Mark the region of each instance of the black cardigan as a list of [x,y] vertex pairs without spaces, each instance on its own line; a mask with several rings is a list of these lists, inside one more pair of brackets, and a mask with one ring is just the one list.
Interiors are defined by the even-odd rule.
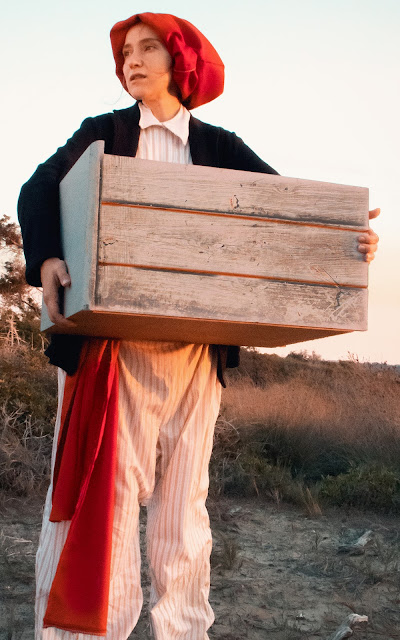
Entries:
[[[53,257],[63,258],[60,236],[59,213],[59,183],[91,143],[97,140],[105,140],[105,153],[123,156],[136,156],[140,131],[139,124],[140,112],[137,103],[131,107],[84,120],[78,131],[44,163],[39,166],[31,178],[22,187],[18,203],[18,213],[23,239],[26,262],[26,278],[28,283],[34,286],[41,286],[40,268],[44,260]],[[204,123],[191,116],[189,123],[189,144],[193,164],[273,174],[278,173],[262,160],[236,135],[221,128]],[[51,346],[46,351],[51,363],[61,367],[70,374],[74,373],[77,367],[83,336],[52,336]],[[219,378],[223,383],[223,371],[225,366],[232,367],[237,366],[239,359],[239,347],[231,347],[225,348],[219,347]]]

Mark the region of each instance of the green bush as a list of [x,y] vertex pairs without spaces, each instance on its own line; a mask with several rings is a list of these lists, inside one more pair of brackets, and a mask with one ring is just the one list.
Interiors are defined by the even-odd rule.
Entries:
[[290,488],[293,481],[290,472],[287,468],[270,464],[264,459],[246,451],[236,459],[212,460],[210,467],[210,492],[214,494],[240,497],[249,497],[256,496],[269,498],[278,490],[281,496],[287,496],[291,493]]
[[371,463],[358,466],[347,473],[339,475],[335,477],[329,476],[323,479],[319,485],[319,497],[331,505],[341,506],[345,505],[360,508],[365,508],[379,511],[394,512],[400,512],[400,471],[389,468],[384,465],[376,463]]
[[[332,436],[329,432],[323,433],[318,433],[317,425],[311,422],[308,426],[303,426],[294,430],[287,429],[284,424],[274,423],[258,427],[258,454],[273,464],[289,468],[293,477],[302,477],[306,482],[313,483],[328,475],[337,475],[350,469],[351,463],[349,459],[350,451],[338,442],[334,442]],[[307,443],[311,436],[312,442],[308,447]]]

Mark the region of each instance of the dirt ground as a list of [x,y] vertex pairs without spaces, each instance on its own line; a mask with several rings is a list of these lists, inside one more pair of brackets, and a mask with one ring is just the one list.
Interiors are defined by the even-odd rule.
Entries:
[[[328,510],[322,516],[309,517],[298,508],[253,500],[220,499],[208,502],[213,537],[212,568],[210,600],[216,619],[209,632],[210,640],[296,640],[304,637],[310,640],[328,640],[350,613],[368,616],[368,621],[354,630],[354,638],[361,640],[378,640],[400,639],[400,543],[399,518],[344,510]],[[33,640],[34,560],[41,520],[41,501],[10,501],[3,498],[0,541],[0,640]],[[361,556],[338,552],[339,545],[353,542],[368,530],[372,530],[372,538]],[[152,638],[146,604],[138,623],[130,638],[144,640]],[[149,585],[146,565],[143,561],[142,583],[146,603]],[[143,556],[146,512],[142,509],[140,526]]]

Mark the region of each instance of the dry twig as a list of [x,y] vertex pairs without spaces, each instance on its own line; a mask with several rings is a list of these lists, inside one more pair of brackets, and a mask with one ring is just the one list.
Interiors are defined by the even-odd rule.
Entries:
[[363,535],[359,537],[357,541],[351,544],[345,545],[340,545],[338,549],[338,553],[347,553],[351,555],[362,555],[365,551],[365,547],[372,538],[373,534],[372,530],[367,530]]
[[359,624],[368,622],[368,616],[362,616],[352,613],[348,617],[340,626],[328,640],[342,640],[349,637],[353,636],[353,627]]

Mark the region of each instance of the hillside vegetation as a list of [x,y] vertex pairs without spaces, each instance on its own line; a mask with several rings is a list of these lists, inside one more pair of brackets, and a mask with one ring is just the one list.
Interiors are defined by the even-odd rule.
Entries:
[[382,364],[359,363],[354,358],[337,362],[324,361],[316,357],[292,353],[285,358],[261,354],[251,349],[243,350],[241,366],[230,373],[230,382],[223,396],[221,415],[217,425],[211,471],[213,491],[222,494],[266,497],[276,501],[287,500],[302,504],[311,512],[316,513],[324,503],[372,508],[387,511],[400,511],[400,373],[397,368]]
[[[293,353],[285,358],[243,349],[241,367],[228,373],[228,387],[224,390],[221,411],[216,427],[214,448],[210,468],[210,494],[215,497],[223,495],[252,496],[277,502],[286,501],[303,504],[308,511],[316,514],[327,504],[367,507],[388,512],[400,512],[400,373],[395,367],[360,363],[354,360],[329,362],[310,356]],[[4,322],[0,352],[0,488],[3,495],[26,496],[43,492],[48,483],[51,442],[56,410],[56,369],[47,364],[36,330],[20,339],[11,341]],[[24,328],[16,326],[16,335],[20,335]]]

